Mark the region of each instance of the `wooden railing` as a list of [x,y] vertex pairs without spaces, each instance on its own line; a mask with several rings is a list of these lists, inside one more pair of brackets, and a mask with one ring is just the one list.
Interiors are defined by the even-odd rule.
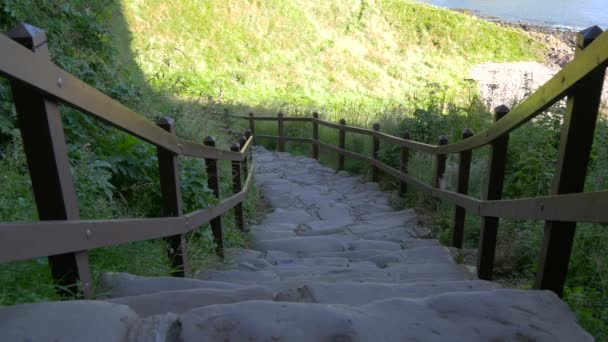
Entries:
[[[499,218],[545,220],[545,230],[535,288],[549,289],[561,296],[566,276],[575,230],[576,222],[608,223],[608,191],[582,193],[596,121],[598,114],[606,66],[608,62],[608,34],[595,26],[578,33],[575,58],[551,79],[511,111],[503,105],[495,109],[495,123],[486,131],[476,134],[467,128],[462,134],[462,140],[449,145],[446,136],[441,136],[437,146],[410,140],[407,134],[402,138],[382,133],[378,124],[374,124],[372,129],[347,126],[343,119],[337,124],[319,119],[318,113],[313,113],[312,117],[257,117],[252,114],[240,117],[249,121],[250,131],[255,132],[255,121],[277,121],[278,136],[253,134],[255,139],[277,139],[279,151],[285,151],[285,142],[312,143],[312,156],[318,160],[320,147],[338,154],[337,169],[344,169],[344,157],[354,158],[372,166],[372,178],[377,181],[379,169],[400,180],[400,190],[405,193],[410,187],[455,204],[451,246],[462,248],[465,216],[466,212],[481,216],[481,224],[477,271],[479,278],[488,280],[492,278]],[[567,108],[561,130],[558,159],[551,196],[505,200],[501,200],[505,169],[509,133],[541,113],[564,97],[567,97]],[[488,175],[482,200],[467,195],[472,149],[490,145]],[[408,175],[409,151],[429,153],[435,157],[432,184],[427,184]],[[457,192],[441,189],[440,184],[444,174],[447,154],[459,153]],[[371,157],[345,150],[345,133],[354,133],[371,137],[373,147]],[[401,147],[400,169],[388,166],[377,158],[381,140]],[[312,122],[312,138],[297,138],[285,136],[284,122]],[[319,125],[338,130],[338,147],[319,141]]]
[[[234,208],[237,227],[244,231],[243,209],[242,204],[251,185],[253,164],[247,168],[253,138],[248,133],[228,151],[216,148],[214,137],[207,137],[202,145],[176,136],[174,121],[170,118],[162,118],[156,124],[135,113],[52,63],[50,59],[44,31],[23,23],[6,36],[0,34],[0,74],[10,80],[20,129],[40,222],[28,223],[0,223],[0,263],[48,256],[52,274],[61,295],[73,295],[71,287],[79,282],[85,297],[93,297],[93,285],[86,251],[99,247],[145,240],[164,238],[168,243],[167,252],[173,267],[173,275],[183,277],[188,271],[184,235],[209,222],[211,227],[217,254],[223,258],[222,215]],[[102,220],[80,220],[78,204],[72,179],[58,102],[73,107],[157,146],[163,217],[157,218]],[[233,194],[219,201],[217,205],[183,214],[177,156],[205,158],[208,183],[216,198],[220,199],[218,160],[226,160],[232,163]]]

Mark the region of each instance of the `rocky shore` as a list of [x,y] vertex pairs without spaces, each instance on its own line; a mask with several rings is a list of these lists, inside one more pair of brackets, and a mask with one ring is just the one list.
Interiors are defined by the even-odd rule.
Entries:
[[517,23],[502,21],[492,21],[504,27],[512,27],[521,29],[529,34],[534,39],[548,46],[548,51],[546,55],[547,64],[550,65],[562,67],[572,60],[574,54],[576,43],[576,38],[577,32],[571,29],[549,26],[545,26],[526,23],[521,22]]
[[[551,78],[563,67],[573,59],[576,45],[575,41],[577,32],[571,29],[558,27],[540,25],[521,22],[516,23],[499,20],[493,17],[482,17],[470,11],[460,10],[456,11],[491,21],[501,26],[521,29],[536,40],[547,46],[544,63],[536,62],[521,62],[501,63],[489,62],[480,64],[473,67],[469,77],[478,82],[481,95],[489,109],[502,104],[514,105],[522,100]],[[608,76],[603,87],[603,108],[608,107]]]

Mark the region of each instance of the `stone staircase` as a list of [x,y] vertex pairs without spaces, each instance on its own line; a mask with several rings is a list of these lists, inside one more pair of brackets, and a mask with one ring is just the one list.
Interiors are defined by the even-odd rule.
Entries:
[[390,194],[380,191],[376,183],[365,183],[359,178],[320,165],[314,160],[255,148],[256,182],[274,210],[249,232],[252,250],[228,250],[225,268],[221,270],[203,270],[193,279],[162,277],[142,277],[120,273],[105,274],[101,283],[111,298],[97,301],[77,301],[19,305],[0,309],[0,341],[329,341],[585,341],[594,339],[577,324],[574,314],[553,292],[502,289],[495,283],[477,280],[464,266],[454,263],[448,250],[435,240],[427,239],[428,230],[418,226],[413,209],[394,211],[390,205]]

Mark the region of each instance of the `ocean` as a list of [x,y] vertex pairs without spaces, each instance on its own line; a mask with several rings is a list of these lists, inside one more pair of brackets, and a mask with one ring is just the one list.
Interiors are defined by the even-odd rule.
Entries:
[[470,10],[478,15],[494,17],[500,20],[516,22],[524,21],[533,24],[570,28],[580,30],[596,24],[604,30],[608,29],[608,0],[492,0],[419,0],[422,2],[442,7]]

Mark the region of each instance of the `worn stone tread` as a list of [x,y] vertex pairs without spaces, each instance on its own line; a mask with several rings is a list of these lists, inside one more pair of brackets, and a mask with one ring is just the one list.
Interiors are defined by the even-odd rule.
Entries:
[[255,181],[274,210],[250,228],[248,249],[227,248],[225,262],[221,269],[202,269],[191,279],[164,277],[143,277],[122,273],[109,273],[102,276],[101,301],[77,301],[19,305],[0,309],[0,341],[209,341],[593,341],[592,337],[580,327],[567,305],[551,292],[501,289],[497,284],[479,280],[465,267],[454,262],[448,249],[429,237],[431,232],[418,224],[415,211],[411,209],[396,210],[391,207],[393,195],[380,189],[378,185],[320,165],[314,159],[271,152],[255,147]]
[[181,315],[182,329],[181,340],[185,342],[202,340],[219,341],[255,340],[262,341],[455,341],[593,341],[592,337],[577,325],[571,310],[553,294],[547,291],[492,290],[481,292],[448,293],[418,299],[394,298],[376,301],[360,306],[296,303],[283,303],[267,301],[252,301],[234,304],[206,306]]

